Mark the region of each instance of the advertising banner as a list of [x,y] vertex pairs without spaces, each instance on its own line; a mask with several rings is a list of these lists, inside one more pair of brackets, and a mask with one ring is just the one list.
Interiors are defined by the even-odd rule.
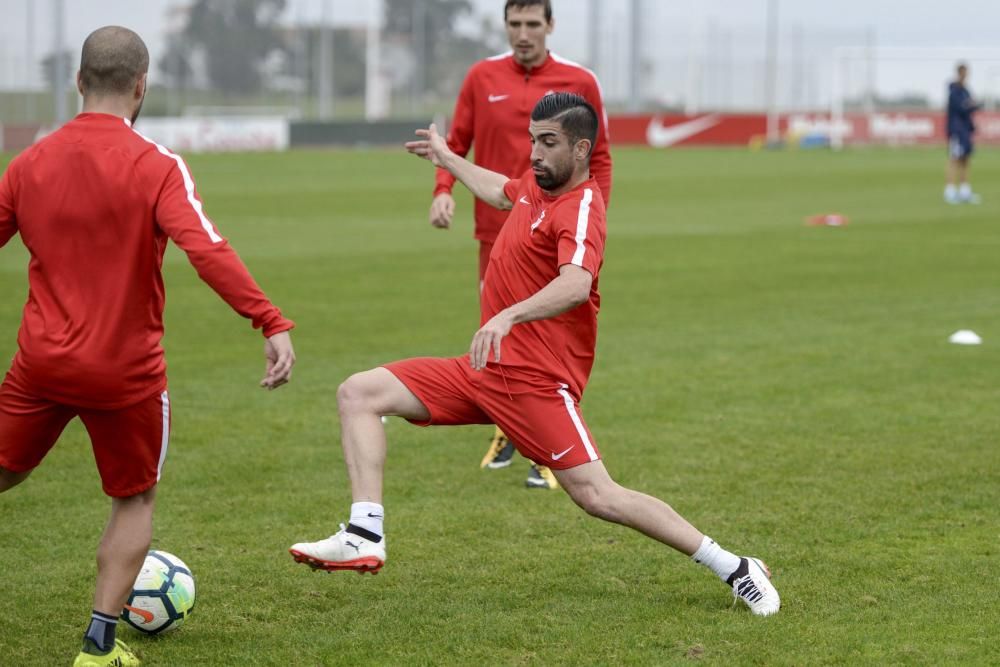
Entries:
[[268,117],[249,117],[161,118],[139,118],[135,129],[145,136],[175,152],[281,151],[287,150],[289,146],[289,124],[286,118]]
[[[783,141],[796,145],[825,145],[838,135],[844,144],[943,145],[947,142],[944,113],[928,111],[902,111],[867,114],[853,113],[845,114],[835,121],[828,112],[782,114],[779,119],[779,130]],[[639,115],[616,115],[610,117],[610,135],[613,145],[642,145],[660,148],[694,145],[750,145],[763,142],[766,133],[767,121],[765,114],[740,114],[707,113],[691,116],[679,114]],[[975,117],[977,128],[975,140],[980,145],[1000,145],[1000,112],[979,112]]]

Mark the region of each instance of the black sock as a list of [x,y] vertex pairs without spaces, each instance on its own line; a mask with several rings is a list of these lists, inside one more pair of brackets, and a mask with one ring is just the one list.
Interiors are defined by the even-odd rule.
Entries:
[[114,648],[117,623],[117,618],[94,610],[89,626],[84,636],[83,651],[96,655],[106,655]]
[[727,584],[732,585],[735,580],[741,577],[746,576],[749,572],[748,562],[746,558],[741,558],[739,567],[729,577],[726,581]]

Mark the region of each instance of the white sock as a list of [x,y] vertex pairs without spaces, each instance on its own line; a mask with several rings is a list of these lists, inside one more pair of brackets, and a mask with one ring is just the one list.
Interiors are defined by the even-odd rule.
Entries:
[[947,184],[944,191],[944,196],[946,200],[955,200],[958,195],[957,187],[953,184]]
[[710,569],[721,579],[725,581],[737,570],[740,564],[740,557],[721,548],[717,543],[707,536],[704,536],[700,547],[691,558],[697,563],[704,565]]
[[352,504],[351,508],[350,523],[373,533],[380,537],[384,536],[384,530],[383,526],[384,518],[384,509],[382,505],[377,503],[363,502],[357,502]]
[[966,182],[960,184],[958,192],[959,198],[963,199],[967,199],[971,197],[972,192],[970,184]]

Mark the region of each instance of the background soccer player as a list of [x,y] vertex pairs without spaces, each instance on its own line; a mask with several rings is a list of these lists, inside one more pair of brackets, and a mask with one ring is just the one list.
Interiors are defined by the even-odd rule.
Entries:
[[396,414],[420,425],[496,424],[509,434],[522,454],[550,467],[571,498],[590,515],[629,527],[695,558],[718,575],[758,616],[777,613],[781,601],[762,562],[727,552],[660,500],[618,485],[609,475],[578,406],[594,362],[599,304],[598,282],[606,235],[605,209],[598,184],[589,172],[589,160],[600,123],[594,109],[578,95],[558,93],[541,98],[532,113],[529,131],[532,140],[531,169],[513,180],[469,163],[452,152],[433,126],[417,132],[427,139],[408,143],[407,149],[450,171],[480,198],[499,208],[512,210],[496,241],[496,253],[486,271],[481,297],[482,325],[473,337],[468,354],[457,358],[414,358],[353,375],[338,390],[342,443],[354,498],[348,526],[329,538],[312,543],[296,543],[290,550],[295,560],[325,570],[379,571],[386,559],[382,490],[386,443],[380,416]]
[[982,107],[973,101],[971,94],[965,84],[968,74],[968,66],[961,62],[956,69],[957,79],[949,84],[949,90],[947,112],[947,124],[949,155],[947,174],[947,181],[944,194],[945,201],[950,204],[967,203],[979,203],[980,199],[972,190],[968,179],[969,163],[973,150],[973,135],[975,131],[973,113]]
[[[521,175],[529,166],[530,145],[525,132],[533,106],[543,96],[552,92],[572,92],[580,95],[595,108],[601,121],[590,167],[606,202],[610,201],[612,174],[606,117],[599,83],[592,72],[549,51],[546,46],[547,36],[555,29],[550,0],[507,0],[504,9],[506,32],[511,51],[479,62],[470,69],[460,89],[447,139],[451,151],[465,157],[473,146],[475,164],[510,177]],[[478,198],[475,203],[475,237],[479,242],[479,281],[481,285],[497,235],[508,214]],[[434,227],[450,228],[455,211],[455,202],[451,194],[455,179],[447,170],[438,169],[429,220]],[[514,448],[497,428],[480,467],[499,468],[510,464]],[[546,467],[532,466],[526,485],[537,488],[556,488],[556,481]]]
[[77,87],[83,96],[83,111],[67,125],[14,158],[0,181],[0,247],[18,233],[30,253],[29,292],[12,367],[0,386],[0,493],[24,481],[50,450],[69,421],[78,416],[89,432],[104,491],[112,500],[110,518],[97,551],[98,568],[93,613],[76,667],[139,665],[138,659],[115,635],[116,622],[142,564],[151,540],[155,490],[167,452],[171,414],[162,346],[164,294],[161,266],[168,237],[184,250],[200,276],[236,311],[264,330],[266,367],[261,385],[271,390],[289,381],[295,358],[288,330],[295,326],[267,299],[233,250],[205,214],[184,160],[131,129],[144,100],[149,56],[141,37],[127,29],[110,25],[93,32],[83,44]]

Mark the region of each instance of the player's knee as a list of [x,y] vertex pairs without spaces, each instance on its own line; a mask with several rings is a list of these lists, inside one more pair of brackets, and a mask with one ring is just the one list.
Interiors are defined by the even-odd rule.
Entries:
[[155,499],[157,486],[155,483],[153,486],[139,493],[123,499],[141,507],[150,508],[155,504]]
[[615,510],[614,493],[605,485],[586,484],[566,489],[574,502],[589,515],[609,521],[615,521],[617,514]]
[[374,394],[368,380],[367,372],[353,374],[339,386],[337,392],[337,401],[340,412],[349,414],[367,411],[371,405]]
[[155,506],[157,484],[153,484],[150,488],[129,496],[117,496],[112,498],[112,511],[122,516],[126,516],[131,521],[151,521]]

